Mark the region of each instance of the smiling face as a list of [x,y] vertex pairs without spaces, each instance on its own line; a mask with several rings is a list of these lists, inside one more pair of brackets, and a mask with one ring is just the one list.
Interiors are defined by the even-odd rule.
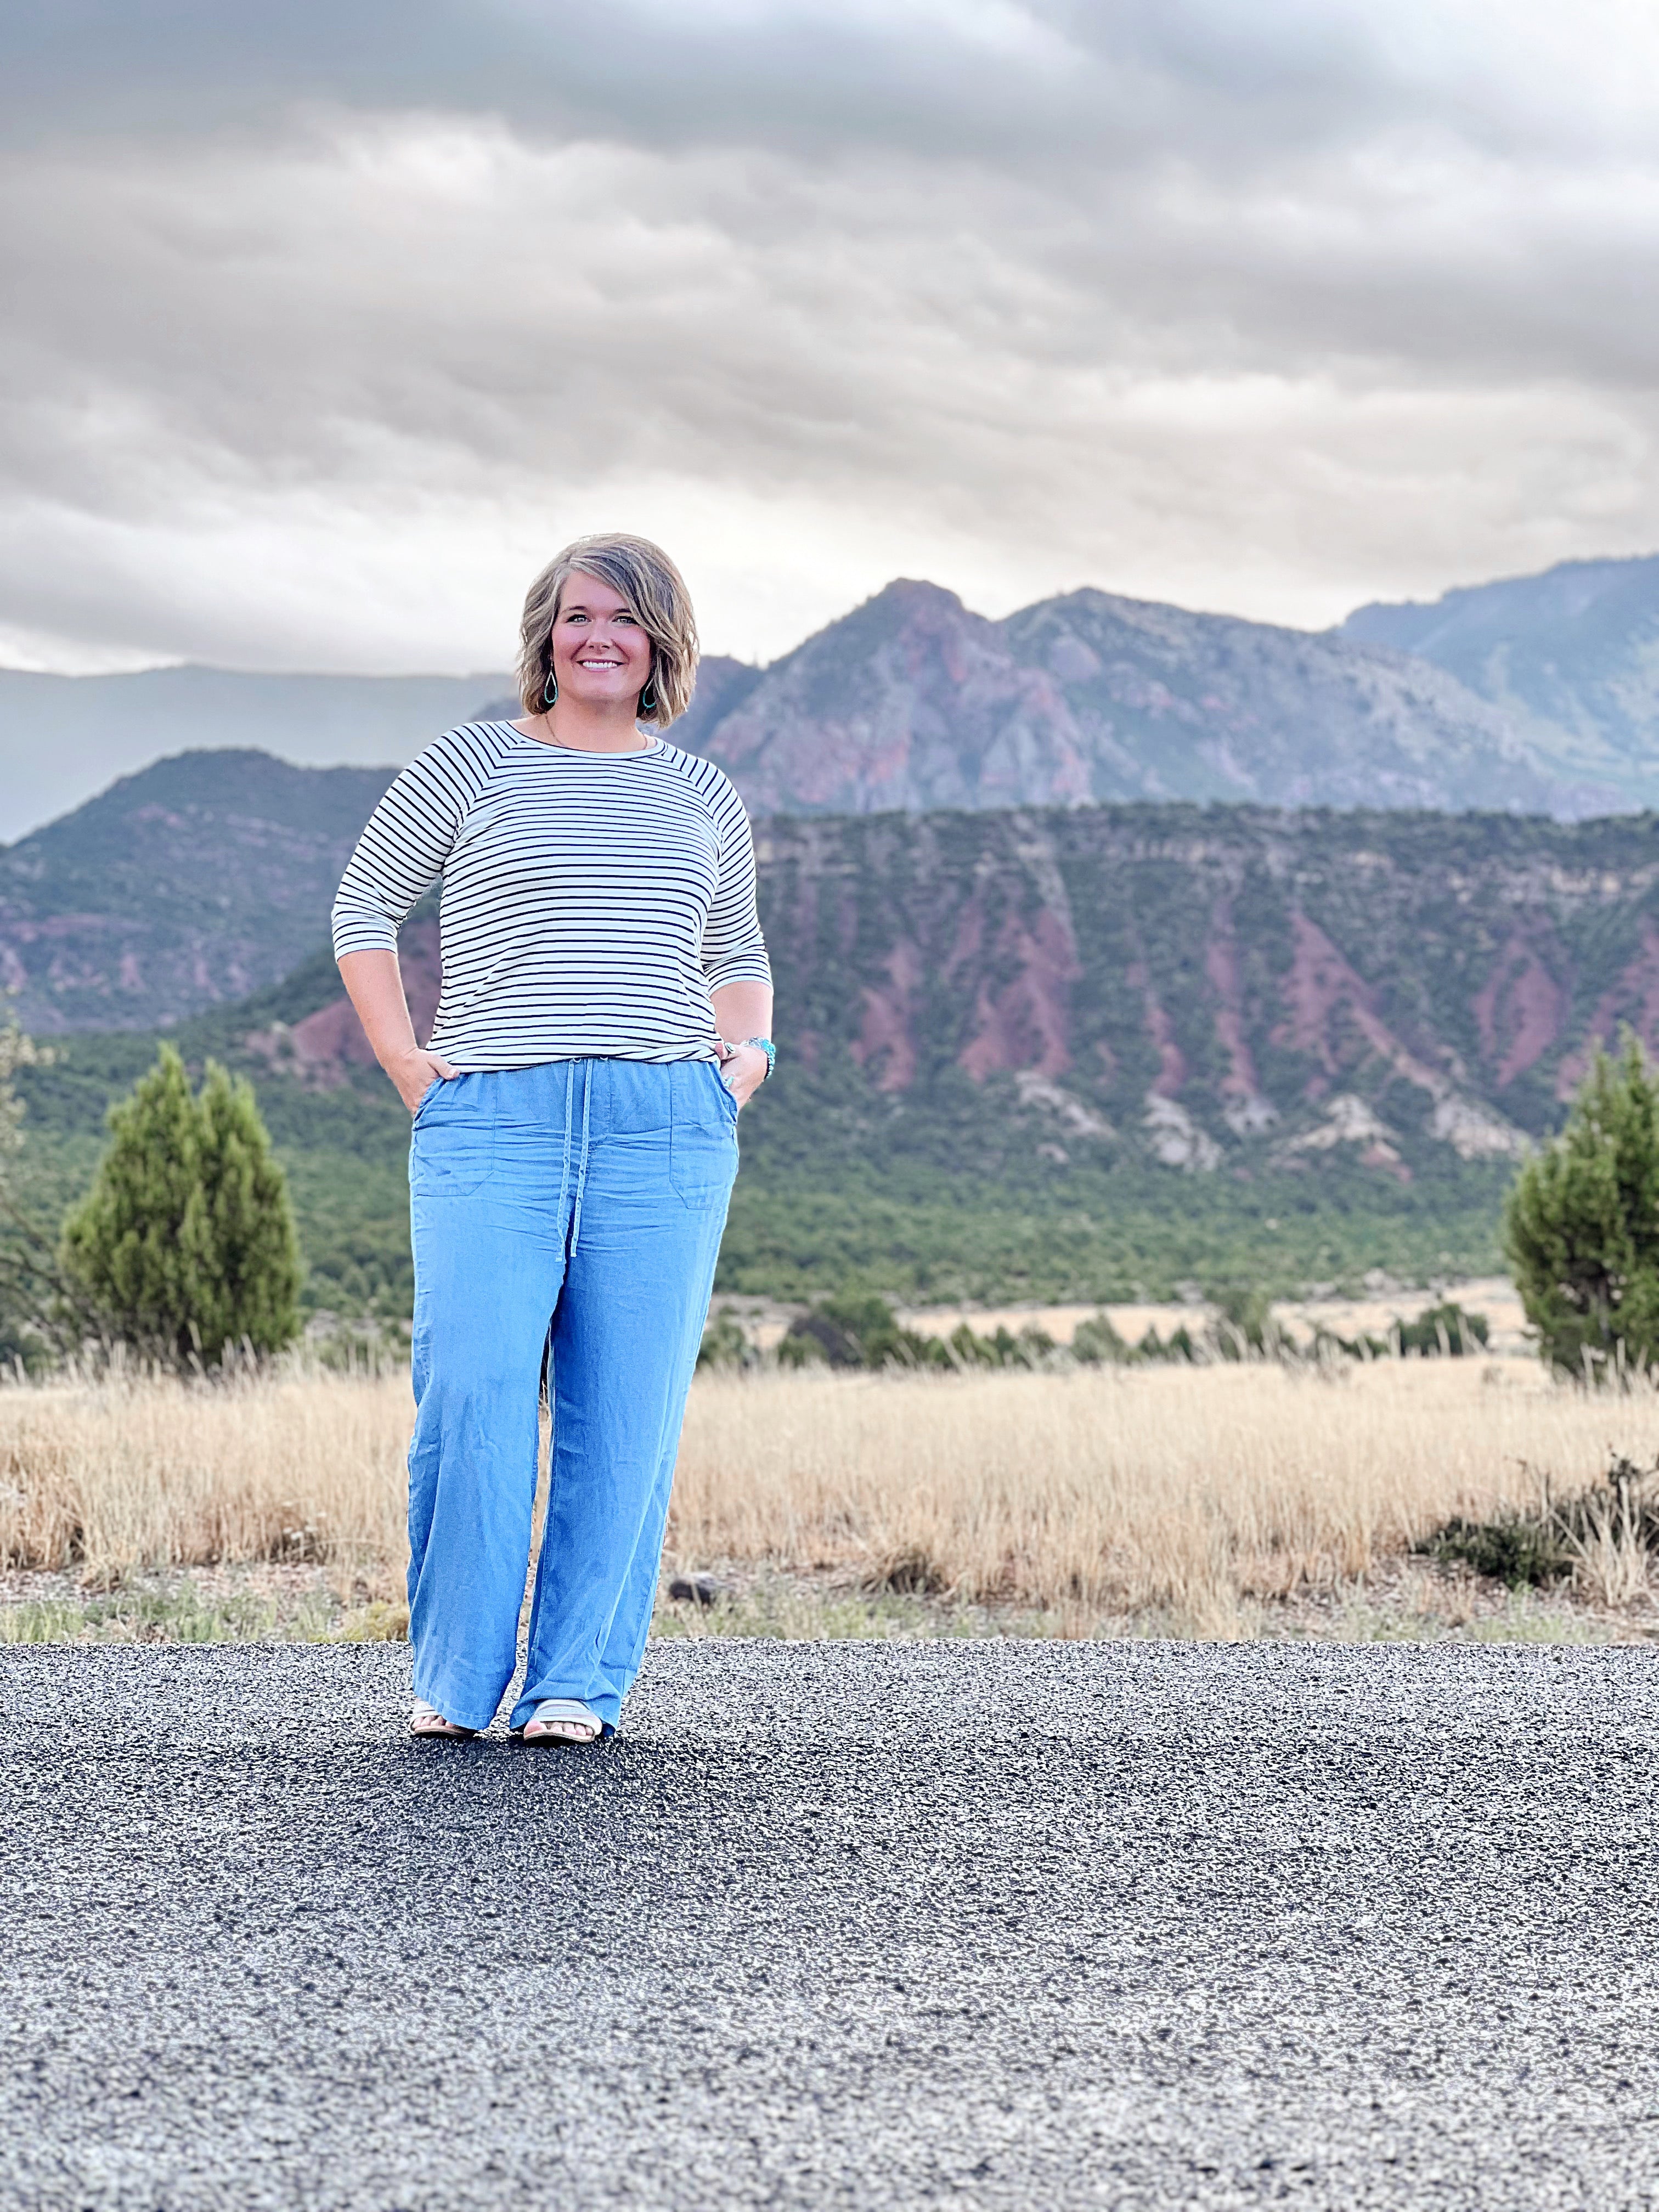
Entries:
[[553,662],[560,696],[595,706],[633,706],[652,675],[653,645],[623,599],[611,586],[579,570],[568,579],[551,632]]

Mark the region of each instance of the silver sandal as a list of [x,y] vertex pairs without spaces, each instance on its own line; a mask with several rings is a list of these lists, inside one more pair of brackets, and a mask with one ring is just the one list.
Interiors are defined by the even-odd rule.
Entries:
[[436,1708],[426,1700],[417,1698],[414,1702],[410,1713],[409,1725],[410,1735],[419,1738],[469,1739],[476,1735],[477,1730],[450,1721]]
[[582,1701],[572,1698],[552,1698],[541,1701],[524,1726],[523,1739],[526,1744],[547,1743],[584,1747],[599,1741],[603,1734],[604,1723]]

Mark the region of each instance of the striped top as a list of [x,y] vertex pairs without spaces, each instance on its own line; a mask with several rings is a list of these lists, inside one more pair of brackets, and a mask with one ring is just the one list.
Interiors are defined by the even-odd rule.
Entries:
[[717,765],[659,740],[636,753],[592,753],[546,744],[492,720],[459,726],[436,740],[398,776],[376,808],[348,865],[332,912],[334,953],[396,947],[398,926],[440,875],[442,991],[428,1048],[469,1073],[587,1056],[659,1062],[717,1059],[710,990],[740,980],[770,981],[757,915],[753,848],[743,802]]

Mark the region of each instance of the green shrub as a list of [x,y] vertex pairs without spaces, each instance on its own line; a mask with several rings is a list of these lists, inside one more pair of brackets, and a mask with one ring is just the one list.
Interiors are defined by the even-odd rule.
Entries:
[[1460,1516],[1447,1521],[1415,1547],[1444,1563],[1459,1562],[1513,1589],[1564,1577],[1609,1542],[1648,1557],[1659,1553],[1659,1500],[1646,1487],[1659,1473],[1659,1467],[1643,1467],[1615,1452],[1603,1481],[1554,1501],[1546,1477],[1540,1504],[1529,1512],[1510,1507],[1488,1522],[1474,1522]]
[[941,1368],[1036,1366],[1056,1350],[1054,1340],[1036,1324],[1026,1324],[1017,1334],[1001,1324],[992,1335],[978,1335],[965,1320],[943,1340],[903,1327],[885,1298],[876,1293],[846,1289],[796,1318],[778,1346],[778,1358],[786,1367],[819,1363],[842,1369],[876,1368],[889,1365]]
[[1476,1573],[1503,1583],[1512,1589],[1541,1584],[1568,1574],[1572,1560],[1553,1514],[1509,1511],[1489,1522],[1474,1522],[1458,1516],[1443,1523],[1420,1548],[1443,1564],[1465,1564]]
[[899,1350],[901,1333],[890,1305],[876,1295],[842,1291],[793,1320],[779,1346],[778,1358],[784,1365],[824,1364],[835,1368],[853,1369],[879,1365]]
[[1316,1361],[1340,1356],[1358,1360],[1374,1360],[1392,1356],[1395,1348],[1392,1339],[1380,1339],[1361,1331],[1352,1339],[1344,1338],[1321,1322],[1316,1327],[1311,1350]]
[[756,1364],[757,1354],[744,1330],[730,1313],[723,1313],[707,1325],[695,1363],[697,1370],[744,1368]]
[[1553,1367],[1585,1376],[1623,1365],[1645,1365],[1659,1353],[1659,1090],[1638,1042],[1631,1035],[1617,1060],[1599,1051],[1559,1136],[1523,1166],[1510,1192],[1505,1214],[1505,1245],[1528,1319],[1538,1333],[1541,1356]]
[[1413,1322],[1401,1325],[1397,1331],[1400,1352],[1423,1356],[1474,1357],[1486,1347],[1490,1328],[1485,1315],[1467,1313],[1454,1302],[1446,1301],[1425,1309]]
[[1148,1361],[1180,1361],[1190,1364],[1200,1363],[1210,1356],[1210,1346],[1200,1339],[1194,1337],[1184,1321],[1174,1329],[1167,1340],[1161,1339],[1155,1326],[1149,1328],[1133,1352],[1137,1358]]
[[164,1044],[155,1066],[108,1115],[111,1140],[87,1196],[65,1223],[62,1265],[108,1334],[149,1358],[181,1367],[198,1358],[210,1365],[245,1342],[262,1354],[280,1350],[299,1334],[300,1256],[287,1190],[250,1087],[210,1060],[201,1093],[194,1096],[177,1049]]
[[980,1336],[965,1320],[942,1342],[932,1339],[924,1355],[932,1364],[996,1368],[1038,1366],[1057,1348],[1054,1338],[1035,1323],[1027,1323],[1016,1334],[1000,1323],[993,1334]]
[[1211,1331],[1216,1353],[1224,1360],[1237,1360],[1249,1355],[1275,1356],[1284,1348],[1285,1338],[1273,1316],[1269,1291],[1257,1285],[1232,1285],[1213,1293],[1218,1314]]
[[889,1364],[915,1366],[951,1364],[942,1344],[902,1327],[888,1301],[879,1294],[848,1287],[822,1301],[793,1322],[778,1348],[779,1360],[787,1366],[820,1363],[841,1369],[878,1368]]
[[1125,1364],[1133,1357],[1132,1350],[1103,1310],[1083,1320],[1074,1332],[1070,1348],[1073,1358],[1082,1364],[1093,1365]]

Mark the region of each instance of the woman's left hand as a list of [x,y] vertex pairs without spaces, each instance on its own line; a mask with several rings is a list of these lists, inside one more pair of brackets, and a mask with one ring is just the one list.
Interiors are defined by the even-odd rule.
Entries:
[[740,1111],[768,1074],[767,1054],[757,1046],[728,1044],[723,1038],[718,1041],[721,1052],[720,1078],[732,1093]]

